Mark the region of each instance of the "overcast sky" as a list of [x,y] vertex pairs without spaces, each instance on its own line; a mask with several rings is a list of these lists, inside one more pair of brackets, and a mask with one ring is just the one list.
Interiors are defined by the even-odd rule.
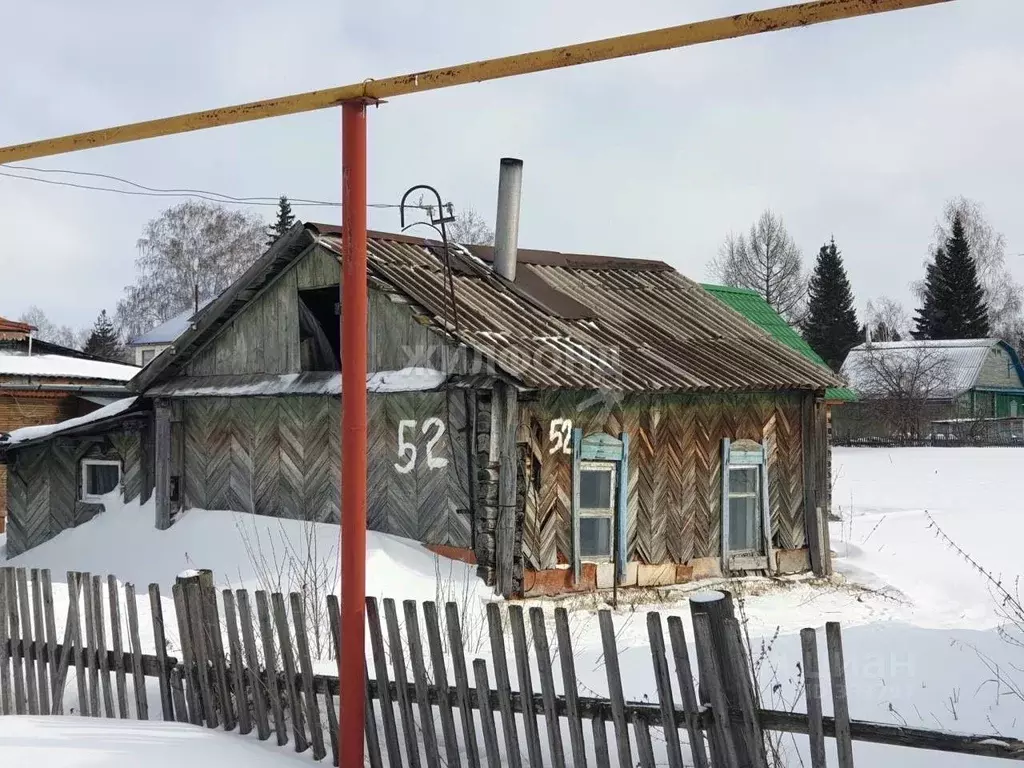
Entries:
[[[859,305],[883,293],[912,304],[908,283],[918,278],[944,199],[961,193],[982,203],[993,225],[1006,235],[1011,270],[1024,282],[1024,226],[1020,195],[1024,161],[1024,3],[1019,0],[958,0],[953,3],[400,98],[369,113],[369,199],[394,204],[413,183],[431,183],[458,207],[471,206],[492,220],[499,157],[516,155],[525,161],[521,243],[525,247],[663,259],[694,279],[707,279],[707,263],[729,230],[743,230],[768,206],[780,214],[811,264],[819,246],[833,234],[842,251]],[[395,0],[294,3],[214,0],[150,3],[0,2],[9,25],[0,52],[0,145],[659,27],[779,4],[768,0],[672,0],[631,3],[591,0],[503,4],[474,1],[419,3]],[[87,326],[103,307],[112,310],[133,273],[137,240],[146,222],[177,201],[69,189],[0,177],[0,316],[16,317],[34,303],[60,323]],[[114,174],[154,187],[206,189],[233,195],[339,199],[339,112],[333,110],[37,160],[27,165]],[[339,209],[296,208],[303,221],[340,221]],[[397,211],[372,211],[371,227],[398,231]]]

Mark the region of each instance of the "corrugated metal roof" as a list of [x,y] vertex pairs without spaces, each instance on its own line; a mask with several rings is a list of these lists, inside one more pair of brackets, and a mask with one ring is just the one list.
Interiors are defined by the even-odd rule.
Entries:
[[23,333],[27,334],[36,330],[35,326],[18,321],[13,321],[0,316],[0,332],[9,333]]
[[[461,249],[452,253],[454,290],[460,327],[454,331],[445,291],[441,246],[435,241],[372,232],[368,244],[369,272],[424,308],[440,326],[445,315],[449,330],[460,340],[530,388],[605,389],[624,391],[746,391],[825,388],[840,383],[834,375],[769,336],[662,262],[520,250],[519,271],[524,276],[513,284],[497,276],[481,260],[490,254],[476,247],[472,255]],[[322,235],[320,242],[340,255],[341,242],[334,227],[308,225]],[[566,318],[556,314],[560,295],[589,310],[590,317],[576,308]],[[543,297],[535,287],[537,280],[546,287]]]
[[[848,356],[842,368],[842,373],[852,387],[862,394],[881,394],[877,380],[875,360],[882,360],[892,371],[898,371],[900,367],[909,368],[918,362],[941,365],[941,383],[932,393],[934,397],[952,397],[972,389],[975,385],[982,366],[991,350],[998,345],[1011,349],[1003,341],[991,339],[944,340],[917,340],[893,342],[873,342],[855,347]],[[1011,353],[1012,360],[1017,364],[1016,355]]]
[[[828,368],[827,364],[797,331],[791,326],[755,291],[738,287],[703,284],[705,290],[758,326],[777,340],[819,365]],[[857,394],[849,387],[831,387],[826,390],[825,396],[827,400],[846,402],[856,401]]]

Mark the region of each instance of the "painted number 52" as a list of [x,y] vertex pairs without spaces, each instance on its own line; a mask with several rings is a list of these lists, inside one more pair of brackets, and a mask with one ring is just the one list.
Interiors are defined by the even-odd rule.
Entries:
[[550,454],[554,454],[560,451],[566,454],[572,454],[572,432],[573,424],[571,419],[553,419],[550,423],[549,437],[551,444],[549,451]]
[[[411,472],[415,467],[418,455],[417,445],[413,442],[417,428],[417,422],[413,420],[401,420],[398,425],[398,456],[405,459],[405,463],[396,462],[394,466],[399,473],[404,474]],[[423,422],[420,431],[424,436],[433,429],[433,433],[429,438],[426,445],[426,460],[428,469],[440,469],[446,467],[448,463],[447,458],[435,456],[433,452],[435,447],[445,432],[445,424],[440,418],[430,417]]]

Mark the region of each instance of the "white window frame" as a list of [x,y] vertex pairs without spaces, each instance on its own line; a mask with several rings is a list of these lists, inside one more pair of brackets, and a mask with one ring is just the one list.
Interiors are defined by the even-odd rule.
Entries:
[[581,555],[581,561],[586,562],[604,563],[613,561],[615,556],[615,533],[619,467],[617,461],[581,460],[579,470],[580,475],[587,471],[607,471],[611,472],[610,483],[610,506],[606,508],[592,508],[582,506],[582,497],[578,511],[579,519],[590,518],[601,518],[609,520],[609,550],[607,555]]
[[104,499],[105,495],[90,494],[87,487],[88,479],[88,467],[93,466],[116,466],[118,469],[118,485],[120,486],[123,471],[122,462],[118,460],[100,459],[86,458],[81,460],[81,500],[85,502],[98,502]]
[[[755,518],[759,526],[763,529],[764,521],[764,514],[762,492],[762,464],[736,464],[730,463],[727,467],[728,479],[726,484],[727,494],[726,504],[734,498],[753,498],[755,502]],[[731,474],[736,471],[748,471],[753,470],[755,481],[755,490],[751,493],[736,493],[731,490]],[[730,540],[730,553],[737,555],[755,555],[760,556],[766,554],[760,550],[764,548],[763,541],[760,548],[752,549],[733,549]],[[762,529],[760,539],[764,539],[764,533]]]

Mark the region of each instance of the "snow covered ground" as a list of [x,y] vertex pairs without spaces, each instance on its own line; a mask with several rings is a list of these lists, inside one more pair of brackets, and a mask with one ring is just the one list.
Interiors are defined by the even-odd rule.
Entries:
[[[770,660],[760,670],[767,707],[804,709],[799,694],[799,629],[835,620],[843,624],[851,711],[855,719],[1012,736],[1024,731],[1024,700],[1016,694],[1023,651],[1000,637],[1001,612],[984,579],[931,528],[933,522],[984,567],[1011,582],[1021,572],[1017,542],[1024,532],[1012,481],[1024,456],[1020,449],[929,448],[925,449],[836,449],[834,456],[834,507],[842,519],[830,525],[838,575],[829,583],[802,576],[783,580],[747,579],[729,585],[742,599],[754,643],[770,645]],[[187,568],[211,567],[219,584],[252,589],[289,589],[289,562],[300,562],[311,549],[323,582],[336,584],[337,528],[202,510],[189,511],[167,532],[154,530],[152,507],[113,507],[107,513],[11,561],[10,565],[52,568],[58,616],[66,608],[66,589],[60,584],[67,569],[112,574],[141,586],[156,581],[167,595],[176,575]],[[488,645],[482,631],[484,606],[493,597],[476,579],[473,567],[434,556],[418,544],[382,534],[369,535],[368,591],[373,595],[416,600],[454,600],[460,604],[472,656],[488,656]],[[663,591],[660,595],[627,593],[615,616],[626,697],[639,700],[656,698],[644,618],[647,609],[686,616],[688,595],[716,585],[705,583]],[[607,689],[596,620],[599,599],[574,597],[561,602],[571,610],[572,630],[581,694],[602,693]],[[857,764],[877,766],[981,766],[983,760],[856,744]],[[798,751],[808,761],[802,740],[786,738],[784,742],[795,765]],[[663,744],[655,733],[656,752],[664,759]],[[173,617],[173,607],[165,600],[165,616]]]
[[0,762],[6,766],[29,766],[36,768],[177,768],[224,768],[228,766],[245,766],[249,768],[283,768],[288,765],[309,764],[281,749],[268,747],[224,733],[175,723],[104,720],[76,717],[9,717],[0,717]]

